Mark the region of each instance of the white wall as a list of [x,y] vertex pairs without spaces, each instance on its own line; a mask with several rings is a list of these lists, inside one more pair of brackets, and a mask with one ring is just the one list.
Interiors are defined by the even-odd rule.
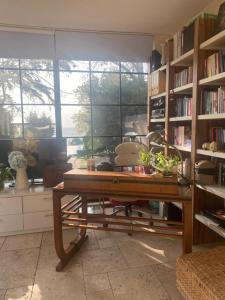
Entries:
[[205,12],[209,12],[217,14],[218,12],[219,7],[221,3],[225,2],[224,0],[214,0],[208,4],[204,9],[203,11]]

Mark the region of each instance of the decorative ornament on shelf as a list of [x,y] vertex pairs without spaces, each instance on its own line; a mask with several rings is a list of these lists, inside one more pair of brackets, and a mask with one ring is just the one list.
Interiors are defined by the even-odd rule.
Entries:
[[16,170],[16,184],[15,186],[16,190],[24,190],[29,188],[29,184],[27,175],[26,170],[27,165],[27,161],[24,156],[22,152],[18,151],[14,151],[10,153],[8,158],[9,164],[12,169]]

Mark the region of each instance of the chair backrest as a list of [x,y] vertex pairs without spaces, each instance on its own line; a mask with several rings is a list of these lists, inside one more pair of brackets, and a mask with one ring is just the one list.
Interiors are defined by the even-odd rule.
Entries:
[[126,167],[130,167],[139,165],[140,156],[139,154],[140,150],[148,150],[148,147],[145,145],[141,143],[135,142],[127,142],[125,143],[119,144],[115,149],[115,151],[117,155],[115,159],[115,163],[117,166]]

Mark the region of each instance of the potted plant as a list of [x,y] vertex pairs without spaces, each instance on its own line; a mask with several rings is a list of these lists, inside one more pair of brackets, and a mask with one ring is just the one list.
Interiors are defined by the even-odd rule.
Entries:
[[151,155],[155,156],[154,157],[154,168],[158,170],[163,173],[164,176],[170,176],[174,173],[176,173],[176,171],[177,167],[180,162],[180,158],[177,156],[175,155],[171,156],[173,155],[166,156],[162,151]]
[[6,180],[10,180],[14,179],[14,178],[11,172],[11,169],[4,164],[0,164],[0,191],[4,190],[4,183]]
[[147,150],[142,150],[139,152],[140,160],[139,159],[140,164],[144,167],[145,174],[151,174],[152,172],[152,160],[154,156],[152,155],[154,154]]

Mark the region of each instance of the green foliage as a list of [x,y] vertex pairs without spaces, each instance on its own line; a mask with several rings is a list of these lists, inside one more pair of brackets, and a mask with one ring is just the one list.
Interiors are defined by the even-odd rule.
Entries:
[[6,180],[10,180],[14,179],[10,168],[5,166],[4,164],[0,164],[0,189],[1,191],[4,187],[4,181]]
[[159,152],[152,155],[154,155],[154,167],[164,173],[169,174],[167,173],[172,173],[173,167],[177,166],[178,165],[180,161],[179,157],[175,155],[173,157],[172,155],[166,156],[163,152]]
[[141,150],[139,154],[140,155],[140,159],[139,161],[141,165],[147,166],[151,166],[152,164],[152,160],[154,156],[153,155],[150,151],[142,150]]

